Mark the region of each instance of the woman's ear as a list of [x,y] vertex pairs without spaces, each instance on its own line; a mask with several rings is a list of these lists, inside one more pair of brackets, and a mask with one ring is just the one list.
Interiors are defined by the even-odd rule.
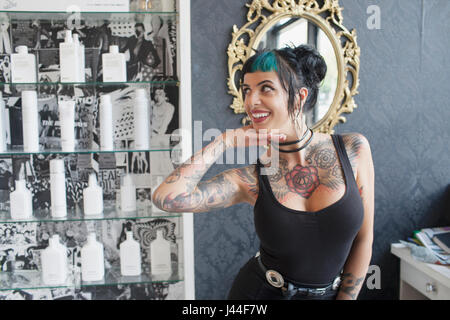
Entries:
[[303,87],[298,91],[296,99],[297,103],[295,107],[296,113],[296,115],[299,115],[303,110],[303,108],[308,96],[308,89],[304,87]]
[[307,99],[308,95],[308,93],[309,93],[307,88],[303,87],[299,90],[299,92],[301,99],[301,104],[302,108]]

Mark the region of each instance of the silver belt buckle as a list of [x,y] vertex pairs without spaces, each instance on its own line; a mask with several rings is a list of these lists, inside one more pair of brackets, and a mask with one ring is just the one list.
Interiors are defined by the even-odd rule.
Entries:
[[328,288],[319,288],[311,290],[313,294],[318,295],[324,295],[326,293],[326,289]]
[[267,270],[265,275],[267,280],[273,287],[280,288],[284,286],[284,280],[280,273],[276,272],[278,271],[271,270]]

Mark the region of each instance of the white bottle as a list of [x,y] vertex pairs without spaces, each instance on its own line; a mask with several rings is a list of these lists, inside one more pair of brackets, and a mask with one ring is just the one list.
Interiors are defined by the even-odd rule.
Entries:
[[38,114],[37,95],[36,91],[30,91],[24,90],[21,95],[22,99],[22,117],[23,135],[23,139],[24,151],[31,152],[35,152],[39,151],[39,123]]
[[74,43],[71,31],[69,30],[65,30],[65,42],[60,43],[59,52],[60,64],[61,82],[79,82],[80,76],[80,69],[79,46]]
[[61,144],[62,150],[67,152],[74,151],[75,145],[74,121],[75,105],[75,101],[71,100],[64,101],[58,101],[59,111],[59,118],[61,134]]
[[121,177],[120,200],[121,198],[121,210],[124,212],[136,211],[136,188],[131,174],[125,174],[125,175]]
[[133,239],[133,231],[126,231],[126,240],[120,244],[120,260],[121,272],[122,276],[139,276],[141,273],[141,251],[139,243]]
[[149,105],[145,89],[138,89],[135,91],[134,116],[134,142],[136,150],[144,150],[149,149],[150,143],[150,120]]
[[6,144],[6,140],[7,120],[6,114],[5,103],[3,99],[2,93],[0,90],[0,152],[5,152],[7,148]]
[[87,243],[82,247],[81,252],[81,279],[84,281],[99,281],[103,279],[105,274],[104,263],[104,249],[103,244],[96,240],[96,234],[92,232],[88,236]]
[[117,45],[113,45],[109,47],[109,53],[102,54],[103,79],[103,82],[126,82],[127,80],[126,65],[126,61],[125,54],[119,53],[119,49]]
[[65,246],[59,242],[59,235],[53,235],[49,240],[49,246],[45,249],[43,251],[41,255],[42,275],[42,280],[45,285],[62,285],[66,283],[68,272],[67,254],[67,250]]
[[11,81],[14,83],[37,83],[36,68],[36,62],[35,55],[28,52],[28,48],[25,46],[19,46],[15,48],[17,53],[11,54]]
[[95,173],[91,173],[89,177],[89,183],[88,187],[83,190],[83,194],[84,212],[85,215],[99,215],[103,213],[103,192],[102,187],[98,186],[96,175]]
[[54,159],[50,161],[50,185],[51,207],[51,216],[58,218],[67,217],[66,198],[65,171],[64,159]]
[[170,242],[164,239],[162,229],[158,229],[156,239],[150,244],[151,262],[151,271],[152,275],[170,276],[172,272],[171,261],[171,249]]
[[112,151],[114,148],[113,129],[112,108],[111,97],[108,93],[100,97],[100,105],[99,109],[100,117],[100,144],[101,150],[107,150]]
[[26,219],[32,217],[32,194],[30,190],[26,186],[25,176],[24,171],[24,165],[22,162],[21,167],[19,174],[19,179],[15,181],[15,191],[11,192],[10,195],[11,219]]
[[78,49],[79,67],[79,71],[78,75],[79,77],[78,82],[85,82],[85,46],[80,42],[78,34],[73,34],[73,40]]

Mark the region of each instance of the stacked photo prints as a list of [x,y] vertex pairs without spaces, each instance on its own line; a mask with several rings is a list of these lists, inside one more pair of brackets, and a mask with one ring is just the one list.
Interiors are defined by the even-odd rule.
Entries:
[[[111,275],[120,267],[119,246],[125,239],[125,231],[130,229],[141,247],[142,274],[151,276],[150,263],[150,244],[156,237],[156,230],[163,229],[164,238],[170,242],[173,279],[182,278],[183,252],[182,218],[169,216],[152,205],[151,196],[158,183],[173,171],[177,164],[181,137],[175,133],[179,126],[179,102],[176,69],[176,21],[172,18],[151,14],[140,21],[120,20],[82,21],[79,25],[71,26],[73,33],[77,33],[85,48],[85,76],[87,84],[60,85],[59,45],[64,39],[63,31],[69,28],[65,21],[25,20],[4,22],[1,42],[10,44],[0,46],[0,81],[5,107],[8,150],[23,150],[21,89],[31,90],[25,85],[4,84],[11,81],[10,56],[16,46],[26,45],[36,57],[39,84],[31,88],[38,93],[39,142],[41,150],[53,150],[45,153],[0,156],[0,218],[0,273],[0,288],[7,286],[6,281],[16,281],[30,287],[41,269],[41,255],[52,235],[58,234],[68,250],[67,257],[73,270],[80,269],[80,249],[86,242],[88,233],[95,232],[99,241],[103,242],[106,272]],[[60,288],[0,290],[0,300],[15,299],[39,300],[44,299],[184,299],[184,282],[164,282],[150,283]],[[37,218],[50,216],[50,182],[49,159],[64,158],[67,210],[72,217],[79,217],[78,221],[38,222],[31,223],[7,222],[10,215],[10,192],[14,190],[20,172],[25,175],[26,185],[33,195],[33,215]],[[80,150],[98,149],[100,128],[99,117],[99,101],[102,94],[109,94],[112,99],[114,148],[124,152],[57,154],[61,147],[61,129],[57,102],[68,98],[75,101],[75,149]],[[105,211],[117,210],[120,205],[120,176],[132,172],[136,188],[137,210],[136,217],[128,219],[83,221],[83,190],[88,184],[88,177],[92,172],[96,172],[103,194]],[[143,152],[130,152],[134,149],[133,100],[135,88],[145,88],[148,93],[150,108],[151,147],[171,151]],[[101,83],[103,71],[101,55],[109,51],[109,45],[117,45],[127,59],[127,83],[110,85]]]

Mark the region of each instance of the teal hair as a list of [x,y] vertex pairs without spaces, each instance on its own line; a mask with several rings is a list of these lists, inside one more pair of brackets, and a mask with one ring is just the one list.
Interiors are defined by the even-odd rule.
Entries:
[[272,51],[266,51],[257,56],[256,58],[251,65],[250,72],[254,72],[258,71],[267,72],[273,71],[278,72],[277,59],[274,52]]

